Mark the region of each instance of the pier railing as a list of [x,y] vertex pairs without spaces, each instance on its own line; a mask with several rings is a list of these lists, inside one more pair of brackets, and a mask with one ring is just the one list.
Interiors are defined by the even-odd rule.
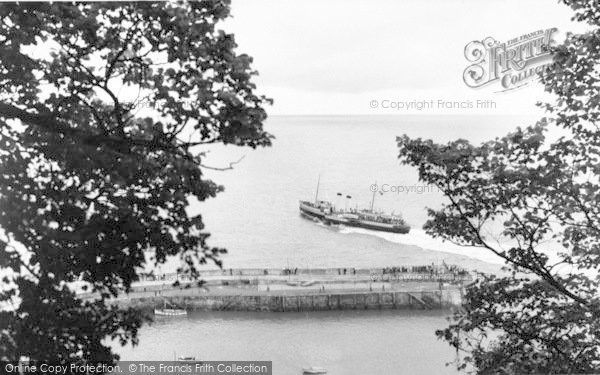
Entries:
[[[130,292],[159,296],[169,292],[183,292],[189,288],[222,286],[227,287],[230,291],[247,292],[249,288],[256,291],[262,285],[267,291],[281,285],[291,284],[297,286],[307,287],[314,284],[328,290],[339,288],[346,290],[370,290],[375,285],[385,290],[384,284],[399,285],[405,283],[440,283],[440,289],[445,282],[459,286],[471,283],[474,279],[470,273],[456,268],[444,268],[428,266],[416,267],[362,268],[333,268],[311,269],[259,269],[255,268],[239,269],[207,270],[202,272],[199,279],[193,279],[187,275],[179,273],[167,273],[143,276],[140,281],[133,283]],[[78,294],[84,298],[97,298],[95,293],[83,292]],[[200,279],[202,284],[198,285]]]
[[[373,268],[288,268],[281,269],[263,268],[256,268],[205,270],[200,274],[200,278],[216,278],[221,277],[246,278],[270,276],[323,276],[327,277],[362,276],[367,276],[380,281],[423,280],[431,281],[444,280],[471,280],[471,274],[465,270],[455,267],[442,267],[429,265],[427,266],[416,266]],[[193,281],[191,277],[185,274],[179,273],[161,273],[163,274],[143,275],[140,278],[140,282],[149,281],[179,282]]]

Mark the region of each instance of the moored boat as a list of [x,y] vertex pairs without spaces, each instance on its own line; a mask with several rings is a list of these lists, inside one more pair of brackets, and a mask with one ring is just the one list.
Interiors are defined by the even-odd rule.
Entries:
[[155,315],[164,316],[180,316],[187,315],[187,311],[185,309],[173,308],[168,308],[166,298],[163,302],[163,308],[161,309],[154,309],[154,313]]
[[327,372],[327,370],[325,368],[321,367],[317,367],[311,366],[313,367],[306,367],[301,370],[303,370],[303,374],[326,374]]
[[176,360],[185,362],[192,361],[196,361],[196,358],[193,356],[181,356]]
[[187,315],[187,311],[184,309],[173,309],[168,308],[164,309],[154,309],[154,313],[155,315],[166,316],[178,316]]

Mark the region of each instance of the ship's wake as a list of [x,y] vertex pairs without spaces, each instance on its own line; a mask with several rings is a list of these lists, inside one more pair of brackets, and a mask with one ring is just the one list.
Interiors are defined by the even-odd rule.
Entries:
[[401,234],[375,231],[362,228],[339,226],[339,232],[343,234],[361,234],[373,236],[381,238],[393,243],[408,245],[413,245],[423,249],[451,253],[469,257],[489,263],[498,264],[502,264],[503,260],[499,257],[488,251],[478,248],[457,245],[440,239],[433,238],[421,229],[412,228],[408,234]]

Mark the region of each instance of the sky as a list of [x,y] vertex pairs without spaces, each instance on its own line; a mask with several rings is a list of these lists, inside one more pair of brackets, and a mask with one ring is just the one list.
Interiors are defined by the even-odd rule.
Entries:
[[[255,80],[259,92],[276,100],[268,112],[273,115],[314,115],[337,114],[341,115],[444,114],[490,113],[519,114],[536,111],[534,103],[544,98],[543,87],[538,83],[505,93],[498,93],[498,86],[475,89],[467,87],[463,81],[463,72],[469,63],[464,56],[464,47],[470,42],[491,36],[502,42],[541,29],[556,27],[559,31],[553,35],[556,41],[562,40],[566,31],[581,32],[586,28],[571,21],[572,10],[556,1],[542,0],[342,0],[233,0],[232,17],[222,26],[226,31],[234,33],[239,46],[237,51],[254,57],[253,67],[261,73]],[[392,108],[392,102],[431,101],[435,104],[422,110],[396,105],[402,109]],[[472,101],[475,108],[464,108],[450,103]],[[494,102],[488,106],[477,107],[477,100]]]

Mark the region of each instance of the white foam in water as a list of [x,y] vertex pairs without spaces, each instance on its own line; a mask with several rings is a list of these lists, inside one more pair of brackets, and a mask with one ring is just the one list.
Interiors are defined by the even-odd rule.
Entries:
[[496,264],[504,264],[503,259],[497,256],[488,250],[477,248],[457,245],[450,242],[434,238],[430,236],[422,229],[411,229],[408,234],[400,234],[394,233],[373,231],[361,228],[344,227],[340,227],[340,233],[345,234],[363,234],[370,235],[382,238],[390,242],[407,245],[413,245],[424,249],[444,252],[462,255],[474,258],[486,262]]
[[[424,249],[444,252],[466,256],[485,262],[495,264],[505,264],[504,260],[487,249],[457,245],[450,242],[434,238],[429,235],[422,229],[411,229],[409,234],[401,234],[373,231],[361,228],[344,227],[340,227],[340,234],[364,234],[379,237],[391,242],[406,245],[413,245]],[[550,264],[555,263],[561,260],[557,252],[565,249],[555,240],[551,240],[539,244],[537,251],[545,254],[548,258]],[[557,273],[569,273],[574,271],[573,267],[569,266],[563,266],[556,269]],[[503,248],[509,248],[508,242],[505,242]],[[594,274],[595,270],[590,273]]]

